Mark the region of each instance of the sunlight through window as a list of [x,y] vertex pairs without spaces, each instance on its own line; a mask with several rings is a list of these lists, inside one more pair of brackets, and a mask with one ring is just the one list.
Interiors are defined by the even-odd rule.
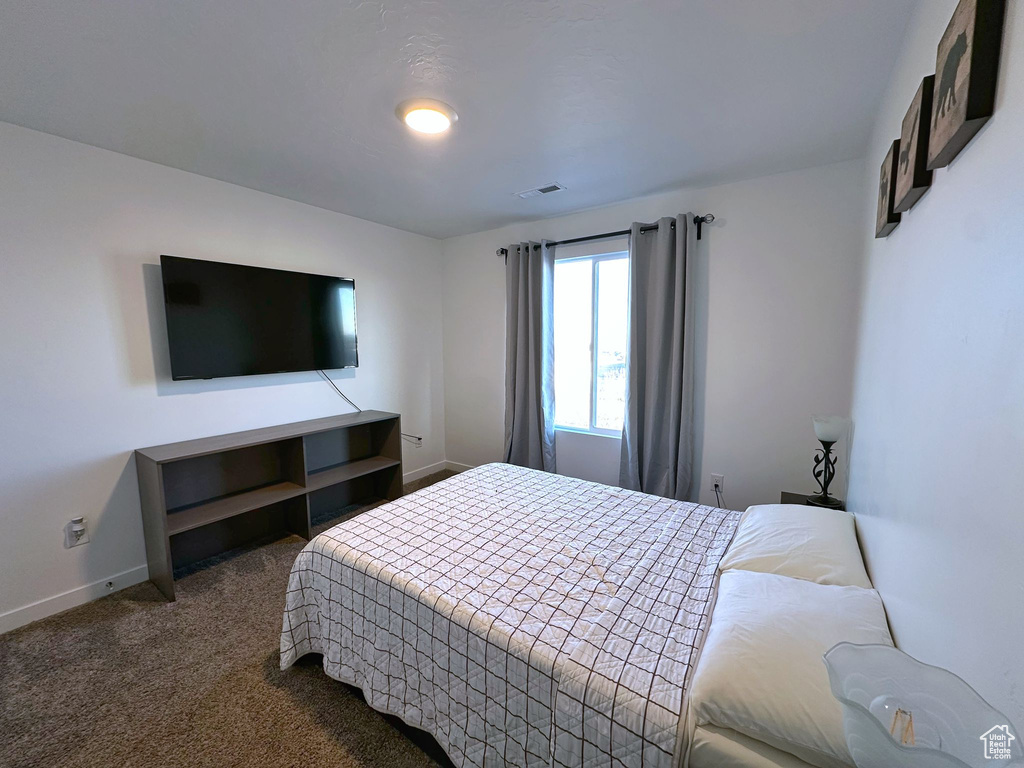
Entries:
[[555,421],[558,428],[617,435],[621,433],[625,406],[626,360],[628,333],[628,254],[619,253],[555,260],[554,325]]

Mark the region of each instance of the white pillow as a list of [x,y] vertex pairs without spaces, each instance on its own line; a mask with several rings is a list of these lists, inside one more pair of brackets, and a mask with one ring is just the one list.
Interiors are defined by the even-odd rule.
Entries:
[[743,571],[722,573],[718,598],[690,692],[691,717],[697,726],[709,725],[728,728],[768,744],[821,768],[838,768],[852,764],[844,736],[841,706],[832,695],[822,655],[839,642],[892,644],[882,603],[875,590],[817,584],[784,576]]
[[742,570],[779,574],[823,584],[872,588],[857,540],[853,516],[843,511],[808,506],[781,505],[750,506],[741,519],[735,537],[720,564],[720,570]]

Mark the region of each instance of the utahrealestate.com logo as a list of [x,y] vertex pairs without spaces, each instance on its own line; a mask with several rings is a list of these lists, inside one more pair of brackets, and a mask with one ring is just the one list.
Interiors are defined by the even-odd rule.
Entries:
[[984,742],[984,758],[991,760],[1009,760],[1012,756],[1011,744],[1016,738],[1010,731],[1009,726],[1004,724],[995,726],[979,737]]

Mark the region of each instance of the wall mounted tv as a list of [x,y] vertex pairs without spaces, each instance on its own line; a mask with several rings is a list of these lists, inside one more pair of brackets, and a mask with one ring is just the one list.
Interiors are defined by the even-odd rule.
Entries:
[[199,379],[354,367],[358,366],[355,303],[355,282],[351,279],[169,256],[163,255],[161,263],[172,376],[174,380]]

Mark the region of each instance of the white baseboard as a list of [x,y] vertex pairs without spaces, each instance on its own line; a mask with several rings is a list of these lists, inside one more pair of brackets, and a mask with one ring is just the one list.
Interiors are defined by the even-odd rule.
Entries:
[[443,470],[447,468],[445,461],[440,461],[422,468],[403,474],[403,482],[408,483],[420,479],[429,475]]
[[[59,594],[0,614],[0,634],[7,632],[19,627],[86,603],[133,585],[141,583],[148,579],[148,567],[143,565]],[[112,582],[113,586],[108,588],[107,584]]]
[[476,465],[470,465],[449,461],[441,461],[411,472],[403,474],[403,482],[408,483],[414,481],[443,470],[448,470],[460,473],[472,469]]

